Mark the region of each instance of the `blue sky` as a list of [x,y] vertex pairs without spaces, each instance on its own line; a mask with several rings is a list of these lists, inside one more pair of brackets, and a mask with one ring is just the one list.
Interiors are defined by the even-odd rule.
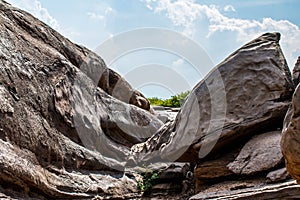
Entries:
[[[282,35],[280,43],[290,68],[292,69],[295,62],[300,53],[300,19],[299,15],[300,1],[294,0],[221,0],[97,0],[7,0],[12,4],[29,12],[51,26],[74,42],[85,46],[93,50],[109,38],[114,37],[120,33],[138,28],[151,27],[158,27],[176,31],[197,42],[208,54],[215,66],[227,56],[245,43],[266,32],[279,31]],[[108,65],[124,76],[129,73],[137,66],[147,65],[154,63],[166,66],[182,76],[189,86],[181,87],[177,90],[170,86],[157,83],[134,85],[148,96],[157,96],[165,98],[181,91],[192,88],[212,67],[211,65],[204,66],[200,74],[195,73],[189,63],[180,57],[163,52],[156,49],[131,53]],[[172,79],[172,75],[166,72],[165,79]],[[157,76],[153,74],[140,74],[141,79],[145,76]],[[185,84],[176,82],[178,86]],[[133,79],[128,82],[134,83]]]

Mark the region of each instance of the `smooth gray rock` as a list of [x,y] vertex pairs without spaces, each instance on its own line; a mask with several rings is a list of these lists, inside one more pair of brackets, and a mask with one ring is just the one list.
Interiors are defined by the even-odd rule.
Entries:
[[246,137],[269,130],[276,130],[281,124],[289,105],[294,88],[290,72],[279,45],[280,33],[266,33],[245,45],[231,55],[218,65],[201,81],[196,86],[191,93],[182,107],[174,122],[164,126],[151,138],[144,143],[138,144],[132,147],[133,159],[137,162],[142,162],[147,161],[152,162],[156,160],[181,161],[189,161],[193,162],[219,150],[223,151],[230,147],[239,140]]
[[277,166],[283,162],[283,156],[281,152],[280,145],[281,131],[275,131],[273,132],[265,133],[254,137],[249,141],[245,145],[242,149],[239,154],[234,161],[228,164],[227,166],[230,170],[236,174],[249,175],[257,173],[271,169]]

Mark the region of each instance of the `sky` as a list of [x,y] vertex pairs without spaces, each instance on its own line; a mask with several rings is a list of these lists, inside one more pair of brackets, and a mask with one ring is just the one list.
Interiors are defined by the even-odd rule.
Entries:
[[[155,96],[166,98],[177,93],[189,90],[207,74],[211,69],[244,44],[266,32],[281,32],[280,44],[282,48],[290,69],[292,69],[297,58],[300,54],[300,19],[299,15],[300,5],[300,0],[191,0],[67,0],[7,0],[10,4],[25,10],[46,23],[72,41],[97,52],[102,56],[108,66],[121,74],[136,88],[140,90],[148,97]],[[113,61],[106,59],[106,53],[118,51],[112,47],[108,50],[103,44],[109,40],[116,39],[122,34],[127,36],[127,45],[135,45],[135,49],[119,55]],[[141,31],[137,33],[133,31],[146,28],[154,28],[169,31],[164,39],[160,39],[156,46],[151,48],[143,43],[139,43],[135,37],[140,37],[153,41],[155,33],[147,34]],[[180,35],[187,38],[190,43],[195,42],[203,51],[197,49],[191,54],[190,46],[183,47],[191,57],[183,56],[184,52],[178,46],[175,54],[171,46],[165,46],[171,42],[176,42],[184,40]],[[192,61],[196,57],[203,60],[209,59],[211,62],[206,61],[196,67]],[[99,46],[102,51],[96,51]]]

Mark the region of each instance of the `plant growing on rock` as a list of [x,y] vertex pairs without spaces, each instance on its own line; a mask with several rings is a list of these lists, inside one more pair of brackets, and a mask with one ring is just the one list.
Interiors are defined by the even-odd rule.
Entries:
[[158,177],[159,179],[159,173],[161,172],[156,172],[152,170],[148,169],[143,166],[144,170],[145,171],[140,173],[140,174],[142,177],[143,178],[139,181],[138,182],[138,188],[143,192],[149,192],[153,186],[153,185]]

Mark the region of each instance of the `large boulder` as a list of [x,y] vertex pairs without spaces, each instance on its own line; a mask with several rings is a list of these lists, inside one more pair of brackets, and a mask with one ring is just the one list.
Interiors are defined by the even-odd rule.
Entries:
[[280,147],[280,143],[281,131],[270,132],[266,133],[253,137],[250,141],[246,143],[237,157],[232,162],[227,165],[228,169],[237,174],[246,175],[250,175],[261,172],[269,170],[277,166],[283,162],[283,158]]
[[219,152],[218,155],[213,158],[198,163],[194,171],[196,192],[199,192],[216,184],[229,180],[238,182],[242,177],[244,182],[255,177],[263,180],[262,182],[268,181],[270,182],[283,181],[289,177],[285,177],[283,172],[281,173],[274,169],[280,168],[283,164],[283,158],[280,147],[280,135],[281,131],[273,131],[271,132],[263,133],[255,136],[244,144],[241,140],[241,144],[228,152]]
[[223,152],[230,148],[244,138],[248,138],[256,134],[261,133],[280,128],[284,117],[289,105],[294,88],[291,75],[279,44],[280,37],[280,33],[266,33],[245,45],[231,55],[218,65],[201,81],[196,86],[193,90],[183,106],[174,122],[166,124],[154,136],[143,143],[132,146],[132,157],[138,162],[161,160],[196,161],[207,156],[209,153],[213,153],[219,150]]
[[299,183],[300,183],[300,150],[299,152],[300,146],[300,117],[299,119],[300,111],[300,86],[298,85],[295,91],[292,99],[292,103],[288,111],[284,121],[284,125],[282,133],[281,144],[281,149],[286,161],[286,166],[287,170],[294,179]]
[[[56,57],[63,57],[90,77],[95,83],[109,94],[122,101],[132,104],[149,111],[150,109],[150,103],[141,93],[135,90],[118,74],[112,70],[106,67],[105,63],[98,55],[84,47],[74,44],[49,27],[32,16],[22,11],[12,7],[8,4],[1,0],[1,12],[6,14],[1,17],[3,29],[8,31],[1,33],[2,44],[8,46],[16,43],[15,41],[5,42],[11,35],[15,34],[17,38],[21,40],[18,44],[25,48],[26,45],[35,44],[36,49],[28,49],[26,50],[28,54],[32,53],[32,59],[34,56],[34,60],[30,60],[32,64],[36,62],[38,63],[42,60],[49,65],[50,63],[53,65],[61,65],[58,60],[53,59],[45,60],[49,54],[55,54]],[[43,49],[44,45],[48,47],[47,49]],[[117,84],[118,88],[114,90],[114,89]],[[4,28],[4,24],[8,25]],[[33,40],[29,40],[32,36]]]
[[[132,89],[127,82],[114,72],[108,69],[100,57],[86,48],[74,44],[29,14],[13,7],[5,2],[0,0],[0,187],[0,192],[7,194],[9,189],[26,194],[24,198],[34,197],[36,192],[45,197],[54,198],[86,198],[90,199],[98,195],[113,198],[130,198],[139,196],[137,181],[132,176],[123,173],[126,157],[132,145],[144,141],[152,135],[162,126],[162,122],[146,110],[150,109],[149,102],[138,92]],[[126,95],[134,94],[125,98],[113,88],[116,83]]]

